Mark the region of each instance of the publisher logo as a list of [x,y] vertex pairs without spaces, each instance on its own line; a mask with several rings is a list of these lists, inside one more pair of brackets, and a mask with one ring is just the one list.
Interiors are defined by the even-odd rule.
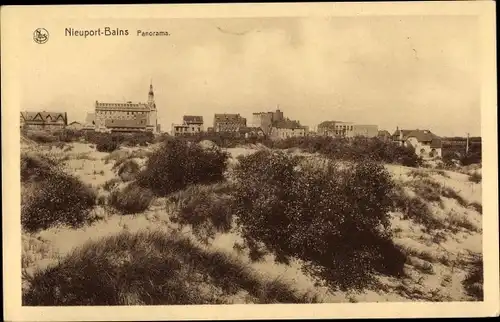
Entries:
[[44,28],[38,28],[34,31],[33,36],[33,38],[35,42],[39,44],[43,44],[47,42],[49,38],[49,34],[47,30]]

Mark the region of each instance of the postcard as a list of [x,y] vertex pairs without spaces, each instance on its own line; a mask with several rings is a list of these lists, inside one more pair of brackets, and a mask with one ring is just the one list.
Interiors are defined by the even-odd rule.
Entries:
[[496,60],[495,5],[489,1],[428,2],[221,4],[70,6],[5,6],[1,10],[3,223],[5,320],[10,321],[59,321],[322,318],[373,318],[497,316],[499,311]]

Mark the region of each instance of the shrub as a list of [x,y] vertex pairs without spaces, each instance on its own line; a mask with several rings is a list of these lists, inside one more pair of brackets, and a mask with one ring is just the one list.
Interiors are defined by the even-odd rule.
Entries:
[[469,177],[470,178],[468,178],[470,182],[476,183],[480,183],[482,180],[482,176],[481,174],[477,172],[473,172]]
[[133,160],[128,160],[124,162],[123,162],[120,167],[118,171],[119,176],[124,182],[128,181],[133,180],[138,172],[139,172],[140,168],[137,162]]
[[188,239],[160,231],[131,233],[124,231],[119,234],[88,243],[74,250],[57,264],[46,269],[35,273],[27,290],[23,292],[23,305],[28,306],[136,305],[229,304],[237,292],[246,291],[250,297],[246,302],[261,303],[308,303],[318,301],[306,295],[302,295],[282,282],[269,280],[261,277],[254,271],[234,258],[224,253],[206,250],[196,246]]
[[473,300],[478,301],[483,301],[484,296],[483,287],[484,283],[483,262],[482,256],[479,254],[473,254],[472,259],[469,265],[470,270],[466,277],[462,283],[467,293]]
[[22,163],[24,166],[21,171],[22,180],[32,182],[34,186],[32,191],[27,196],[23,197],[23,202],[21,208],[21,220],[23,229],[30,232],[46,229],[52,226],[60,224],[76,227],[80,226],[92,220],[90,211],[96,202],[96,193],[76,178],[63,172],[55,166],[49,165],[43,161],[33,161],[33,157],[22,157]]
[[58,138],[50,133],[46,132],[40,131],[33,132],[29,131],[26,134],[27,137],[35,142],[44,144],[45,143],[51,143],[55,142],[59,139]]
[[468,205],[471,207],[479,213],[482,214],[482,205],[480,203],[476,202],[473,202]]
[[477,150],[475,151],[471,151],[467,154],[465,154],[461,157],[460,162],[463,166],[471,165],[472,164],[477,164],[481,163],[482,159],[482,155],[481,150]]
[[305,272],[320,280],[325,280],[327,285],[335,289],[362,288],[369,285],[372,280],[374,271],[397,275],[401,274],[405,259],[403,253],[390,241],[389,222],[389,212],[392,207],[390,196],[393,185],[390,175],[381,164],[364,161],[359,163],[341,165],[330,162],[321,167],[300,167],[300,158],[293,157],[281,152],[259,151],[242,159],[235,171],[236,178],[235,205],[238,225],[248,248],[258,253],[263,247],[275,255],[277,261],[286,263],[293,257],[300,259],[305,263],[303,267]]
[[108,180],[104,183],[103,187],[105,191],[111,191],[117,186],[120,181],[121,180],[117,178],[113,178]]
[[217,232],[227,233],[231,229],[233,220],[232,207],[232,197],[230,193],[230,187],[226,184],[216,184],[211,186],[194,185],[189,187],[170,196],[168,202],[174,202],[177,206],[177,212],[170,217],[170,221],[183,225],[190,225],[195,235],[200,239],[205,242],[214,237]]
[[119,143],[118,141],[110,140],[104,140],[104,139],[96,143],[96,150],[100,152],[112,152],[118,148],[119,147]]
[[145,211],[150,205],[153,198],[153,193],[148,189],[142,187],[133,182],[124,188],[119,190],[113,190],[109,196],[109,204],[123,214],[130,214],[139,213]]
[[146,162],[145,169],[138,174],[137,181],[141,186],[148,187],[158,195],[166,195],[172,192],[182,189],[191,184],[205,184],[212,183],[223,180],[223,175],[227,165],[228,154],[217,149],[211,150],[205,150],[196,144],[192,144],[179,140],[169,140],[164,143],[162,147],[155,151]]
[[54,133],[58,140],[62,142],[73,142],[78,141],[85,136],[82,130],[63,129]]

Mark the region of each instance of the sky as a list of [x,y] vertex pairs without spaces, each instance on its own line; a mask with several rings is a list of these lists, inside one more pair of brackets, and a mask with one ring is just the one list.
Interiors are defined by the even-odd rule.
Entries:
[[[84,121],[86,114],[93,111],[96,100],[104,102],[146,102],[150,81],[153,82],[161,130],[170,131],[172,123],[181,123],[183,115],[202,115],[207,127],[212,125],[214,113],[239,113],[251,123],[252,112],[274,111],[278,105],[287,117],[298,120],[312,129],[325,120],[349,121],[364,124],[375,124],[391,133],[397,128],[426,129],[443,136],[480,135],[480,80],[481,62],[478,21],[474,16],[352,16],[345,17],[205,19],[99,20],[59,20],[45,24],[51,38],[45,45],[39,45],[27,38],[26,50],[19,54],[20,87],[22,92],[21,110],[66,111],[70,121]],[[129,30],[132,35],[125,37],[64,37],[64,28],[93,29],[107,26]],[[136,37],[136,29],[169,32],[169,37]]]

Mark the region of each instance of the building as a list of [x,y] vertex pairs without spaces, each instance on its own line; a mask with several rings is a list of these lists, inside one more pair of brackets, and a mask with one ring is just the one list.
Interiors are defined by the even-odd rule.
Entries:
[[50,131],[63,129],[68,125],[67,112],[48,112],[45,111],[41,112],[20,112],[20,127],[27,129],[46,130]]
[[279,122],[284,119],[284,117],[283,112],[278,109],[274,112],[261,112],[253,113],[252,116],[252,123],[253,127],[261,128],[263,132],[267,135],[269,135],[273,124],[277,122]]
[[172,128],[171,133],[174,136],[189,135],[193,135],[198,134],[204,131],[203,126],[203,116],[196,116],[184,115],[182,124],[172,124]]
[[317,130],[318,135],[324,136],[339,137],[351,138],[356,136],[371,137],[376,137],[378,134],[378,125],[369,125],[357,124],[353,122],[333,121],[324,121],[318,125]]
[[95,130],[101,132],[118,131],[127,132],[128,125],[131,132],[140,131],[149,131],[157,134],[160,130],[157,119],[157,112],[152,84],[150,84],[147,103],[133,103],[130,101],[123,103],[106,103],[95,101]]
[[274,123],[271,129],[270,136],[273,139],[283,139],[295,137],[304,137],[306,134],[306,128],[297,121],[289,120],[290,119],[285,119]]
[[376,125],[352,124],[352,131],[353,132],[349,133],[348,137],[362,136],[364,137],[373,138],[378,136],[378,126]]
[[352,122],[332,121],[324,121],[317,126],[317,134],[321,136],[342,137],[347,137],[352,136],[354,124]]
[[381,140],[386,142],[391,140],[391,135],[388,131],[384,130],[379,130],[377,136],[377,138]]
[[148,130],[147,127],[148,118],[146,114],[140,114],[131,119],[115,119],[111,118],[105,120],[105,125],[106,131],[113,132],[145,132]]
[[213,128],[214,132],[231,132],[235,133],[239,131],[240,128],[247,126],[247,122],[246,118],[244,118],[239,114],[215,114],[214,117]]
[[80,130],[84,127],[83,126],[80,122],[74,121],[72,122],[65,127],[68,129],[76,130]]
[[415,149],[415,153],[419,156],[423,158],[427,158],[442,157],[442,139],[428,130],[400,130],[398,127],[392,136],[393,141],[404,146],[411,147]]
[[265,134],[263,130],[259,127],[241,127],[239,130],[239,135],[240,137],[251,138],[256,138],[265,136]]

